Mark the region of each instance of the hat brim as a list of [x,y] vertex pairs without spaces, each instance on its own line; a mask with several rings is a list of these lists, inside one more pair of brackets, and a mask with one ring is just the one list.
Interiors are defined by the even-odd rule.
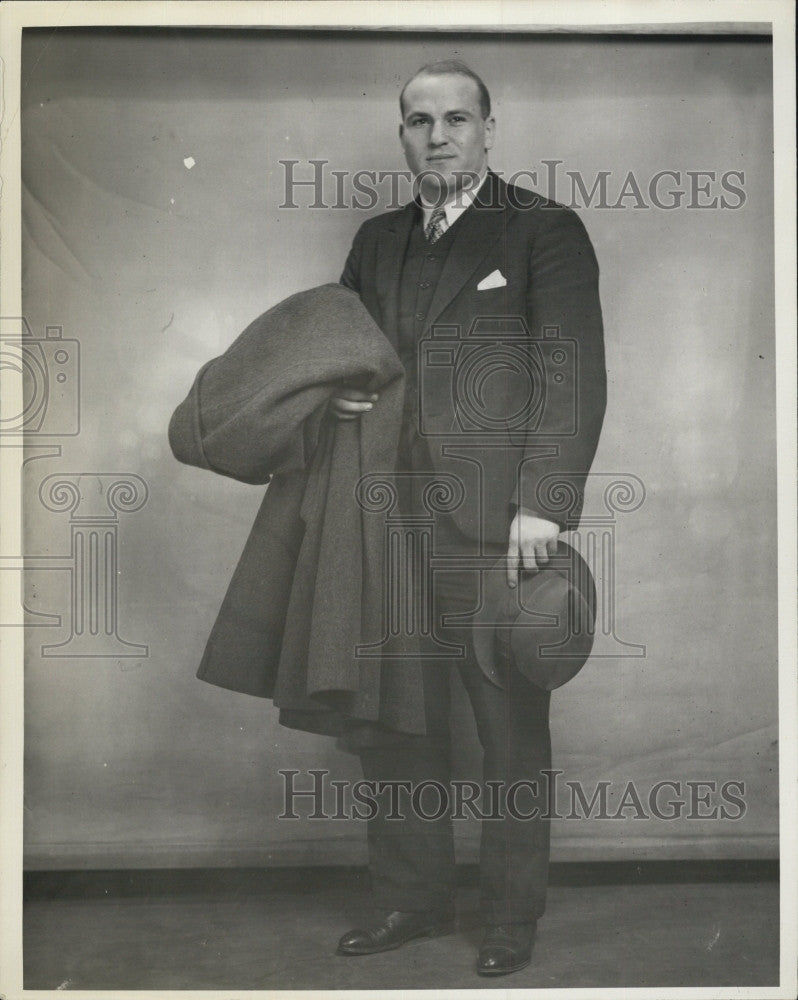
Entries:
[[508,670],[518,670],[532,683],[545,690],[553,690],[574,677],[586,662],[593,645],[596,607],[595,583],[586,562],[573,547],[560,540],[557,552],[544,567],[531,573],[519,571],[517,588],[507,586],[506,557],[501,558],[483,574],[483,601],[473,621],[473,646],[480,668],[491,681],[501,687],[506,685]]

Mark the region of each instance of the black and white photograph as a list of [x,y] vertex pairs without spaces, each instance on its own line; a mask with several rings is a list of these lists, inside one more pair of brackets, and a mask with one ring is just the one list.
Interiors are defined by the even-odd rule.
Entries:
[[787,998],[796,996],[795,313],[795,20],[791,2],[553,3],[15,3],[3,4],[0,333],[2,505],[0,560],[2,882],[0,998],[45,997],[56,992],[209,996],[454,991],[611,995]]

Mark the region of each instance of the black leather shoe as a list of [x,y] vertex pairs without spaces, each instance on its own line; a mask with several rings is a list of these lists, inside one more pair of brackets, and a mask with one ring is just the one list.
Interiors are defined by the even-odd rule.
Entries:
[[515,972],[529,965],[536,928],[536,921],[530,923],[499,925],[488,927],[479,952],[477,964],[477,974],[484,976],[498,976]]
[[452,930],[453,916],[446,913],[395,911],[382,920],[362,929],[358,928],[348,931],[339,941],[337,954],[350,956],[372,954],[398,948],[408,941],[423,936],[433,937],[448,933]]

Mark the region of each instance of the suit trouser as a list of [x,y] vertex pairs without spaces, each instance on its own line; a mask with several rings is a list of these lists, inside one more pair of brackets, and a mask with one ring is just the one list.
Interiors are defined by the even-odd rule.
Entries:
[[[432,581],[434,630],[440,639],[463,646],[464,656],[423,660],[427,736],[391,734],[378,746],[358,748],[365,780],[390,783],[376,798],[380,808],[367,824],[369,865],[375,905],[384,910],[452,910],[455,891],[454,823],[471,810],[461,800],[472,796],[482,824],[480,853],[481,913],[486,924],[524,922],[539,918],[544,912],[549,858],[549,823],[546,818],[547,774],[551,767],[549,720],[550,693],[536,687],[515,670],[507,673],[504,690],[487,679],[475,659],[469,624],[442,624],[442,615],[472,613],[480,603],[479,571],[455,569],[434,572]],[[459,809],[456,791],[452,788],[449,713],[449,680],[455,674],[460,677],[470,700],[483,753],[483,773],[461,779],[479,787],[461,793]],[[450,519],[441,518],[435,529],[434,555],[473,553],[478,544],[464,538]],[[418,792],[414,810],[413,792],[423,782],[436,782],[447,790],[450,807],[437,818],[444,796],[431,785]],[[426,451],[414,449],[409,465],[417,469],[429,460]],[[484,546],[494,559],[507,548]],[[397,783],[409,782],[409,791]]]

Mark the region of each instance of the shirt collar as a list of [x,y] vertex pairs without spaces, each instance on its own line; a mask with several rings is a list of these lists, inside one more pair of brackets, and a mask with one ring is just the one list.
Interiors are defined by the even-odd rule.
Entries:
[[[442,206],[445,213],[447,228],[451,227],[456,220],[471,206],[479,191],[483,186],[487,177],[487,167],[483,172],[477,185],[467,190],[456,192],[449,201]],[[424,229],[428,224],[433,212],[437,206],[428,206],[421,200]]]

